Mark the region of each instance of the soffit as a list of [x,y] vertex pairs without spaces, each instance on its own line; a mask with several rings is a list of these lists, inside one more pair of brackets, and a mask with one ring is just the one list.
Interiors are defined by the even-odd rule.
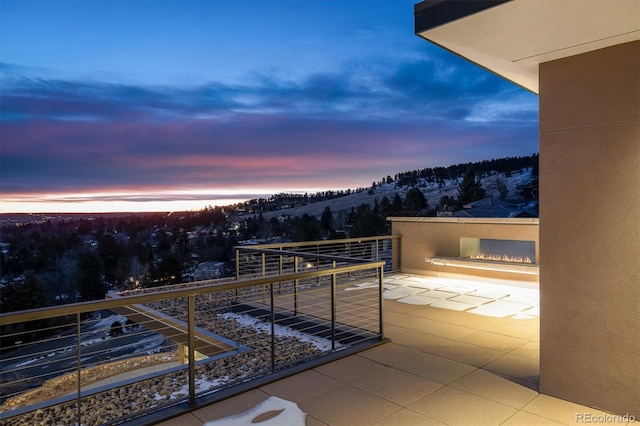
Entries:
[[431,28],[420,28],[420,14],[439,13],[446,7],[450,9],[458,3],[473,3],[469,0],[426,0],[416,6],[416,34],[534,92],[538,93],[538,64],[545,62],[640,39],[640,0],[512,0],[442,24]]

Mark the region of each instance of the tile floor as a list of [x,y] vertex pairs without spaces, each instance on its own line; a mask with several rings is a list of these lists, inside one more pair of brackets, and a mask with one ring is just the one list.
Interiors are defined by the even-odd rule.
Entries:
[[[596,417],[605,413],[539,393],[539,328],[537,291],[530,288],[479,285],[473,282],[457,282],[398,274],[385,278],[384,333],[391,342],[315,368],[164,422],[160,426],[200,426],[209,421],[244,412],[273,395],[294,402],[305,413],[307,425],[529,425],[579,424],[577,413],[590,413]],[[437,301],[452,300],[466,307],[451,305],[451,309]]]

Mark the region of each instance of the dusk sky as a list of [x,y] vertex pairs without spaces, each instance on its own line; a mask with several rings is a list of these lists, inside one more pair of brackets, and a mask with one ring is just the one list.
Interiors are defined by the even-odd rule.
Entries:
[[512,156],[524,156],[538,152],[538,97],[415,36],[413,30],[413,0],[237,1],[191,0],[0,0],[0,212],[83,212],[195,210],[283,192],[299,192],[366,187],[388,175],[404,171]]

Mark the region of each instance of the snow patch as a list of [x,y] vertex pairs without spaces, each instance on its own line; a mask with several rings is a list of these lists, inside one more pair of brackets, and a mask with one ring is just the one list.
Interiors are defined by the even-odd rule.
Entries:
[[113,323],[117,321],[123,326],[127,323],[127,319],[124,315],[115,314],[101,320],[91,326],[91,330],[99,330],[101,331],[105,329],[109,330]]
[[306,414],[300,410],[297,404],[277,397],[269,397],[268,399],[248,410],[238,414],[215,420],[205,422],[203,426],[244,426],[253,424],[257,424],[265,426],[304,426],[306,423]]
[[[199,377],[196,377],[195,381],[196,393],[203,393],[211,390],[216,391],[220,389],[224,384],[231,380],[231,378],[227,376],[219,378],[212,380],[203,375]],[[189,388],[188,384],[186,384],[171,394],[170,399],[178,399],[182,398],[189,393]],[[165,397],[158,394],[154,397],[158,400],[164,399]]]
[[[303,342],[307,342],[313,344],[318,349],[322,351],[331,350],[332,346],[330,340],[303,333],[286,326],[281,326],[276,324],[274,328],[275,335],[279,337],[293,337]],[[231,313],[225,313],[220,316],[226,320],[233,319],[243,326],[249,327],[259,331],[270,333],[271,329],[271,324],[259,320],[250,316]],[[336,347],[342,346],[336,342]]]

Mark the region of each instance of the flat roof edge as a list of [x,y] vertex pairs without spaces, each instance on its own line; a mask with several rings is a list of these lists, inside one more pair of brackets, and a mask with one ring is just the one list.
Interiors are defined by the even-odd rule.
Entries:
[[415,35],[425,31],[482,11],[489,8],[508,2],[513,0],[426,0],[414,5],[415,29]]
[[462,218],[440,217],[387,217],[386,220],[393,222],[403,222],[442,223],[473,224],[471,223],[480,224],[491,224],[514,225],[539,225],[539,218]]

